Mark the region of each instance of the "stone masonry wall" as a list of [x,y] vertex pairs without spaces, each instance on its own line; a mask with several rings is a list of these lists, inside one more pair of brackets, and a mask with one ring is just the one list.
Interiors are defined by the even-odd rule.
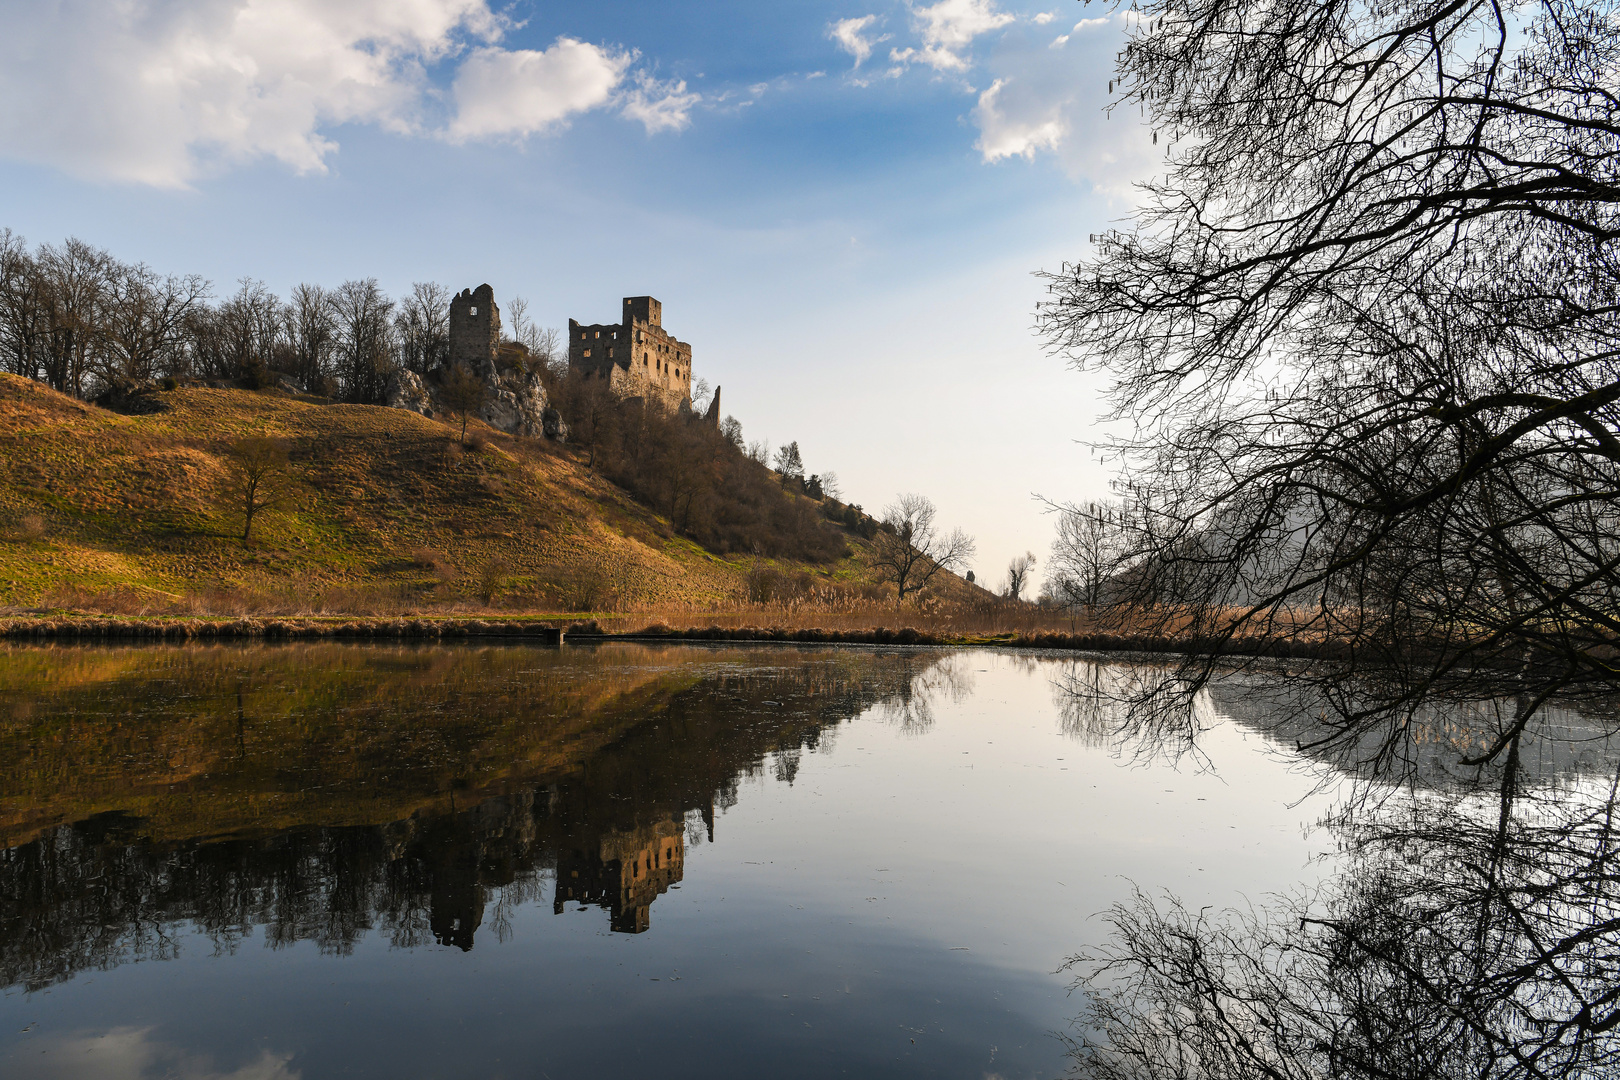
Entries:
[[661,327],[661,304],[653,297],[628,297],[623,300],[624,321],[619,324],[581,324],[574,320],[569,321],[569,356],[571,369],[582,372],[586,378],[607,378],[617,394],[655,399],[672,409],[690,402],[692,346],[675,338]]
[[465,366],[476,372],[483,373],[490,368],[501,339],[501,322],[492,287],[486,283],[475,289],[464,290],[451,300],[449,322],[449,351],[452,364]]

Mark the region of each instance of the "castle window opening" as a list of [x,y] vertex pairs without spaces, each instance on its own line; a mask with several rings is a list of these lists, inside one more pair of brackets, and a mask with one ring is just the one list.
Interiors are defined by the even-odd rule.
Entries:
[[476,316],[478,314],[478,310],[476,306],[469,308],[470,315]]

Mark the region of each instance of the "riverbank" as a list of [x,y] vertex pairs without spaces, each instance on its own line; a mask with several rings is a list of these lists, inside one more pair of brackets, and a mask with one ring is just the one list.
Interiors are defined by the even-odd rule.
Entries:
[[1315,659],[1332,658],[1340,651],[1331,645],[1245,637],[1219,642],[1146,635],[1048,631],[1010,631],[999,633],[949,633],[909,627],[872,627],[857,629],[767,626],[698,626],[675,628],[661,623],[619,630],[603,627],[597,620],[579,621],[566,616],[531,616],[512,618],[421,617],[403,618],[371,617],[214,618],[198,617],[113,618],[90,616],[0,618],[0,641],[156,641],[189,642],[350,640],[419,641],[451,641],[475,639],[528,639],[542,642],[661,641],[938,646],[979,646],[1106,653],[1169,654],[1192,653]]

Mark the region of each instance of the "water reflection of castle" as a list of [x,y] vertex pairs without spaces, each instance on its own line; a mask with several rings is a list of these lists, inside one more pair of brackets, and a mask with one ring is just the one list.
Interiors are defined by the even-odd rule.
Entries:
[[673,695],[612,741],[553,773],[518,782],[466,804],[465,796],[379,824],[291,824],[262,834],[153,840],[142,818],[115,810],[52,828],[45,835],[0,850],[0,985],[42,989],[84,970],[173,956],[181,936],[146,931],[183,920],[227,950],[257,930],[272,948],[310,940],[323,952],[345,956],[367,934],[376,933],[394,947],[413,948],[432,942],[463,950],[510,932],[512,914],[554,888],[554,911],[572,903],[605,908],[612,931],[638,934],[650,928],[650,905],[683,878],[687,846],[714,841],[716,812],[735,804],[740,781],[771,769],[779,781],[791,783],[802,754],[815,752],[826,730],[878,702],[911,700],[915,681],[939,663],[932,655],[828,652],[716,674]]
[[561,914],[566,903],[595,904],[609,909],[611,930],[623,933],[641,933],[650,927],[650,907],[653,901],[682,879],[685,850],[684,822],[666,820],[628,832],[612,831],[602,834],[593,848],[574,843],[558,852],[553,911]]

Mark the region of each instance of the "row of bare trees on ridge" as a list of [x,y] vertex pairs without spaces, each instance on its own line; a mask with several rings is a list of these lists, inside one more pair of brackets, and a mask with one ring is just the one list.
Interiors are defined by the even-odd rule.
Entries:
[[[282,299],[257,280],[244,279],[234,293],[215,302],[211,282],[196,274],[162,275],[145,264],[121,262],[104,250],[77,239],[33,247],[9,229],[0,229],[0,369],[80,398],[169,378],[222,379],[257,387],[285,378],[303,391],[352,402],[375,403],[384,399],[389,375],[400,368],[424,375],[448,358],[448,312],[453,290],[434,282],[415,283],[410,294],[394,300],[371,278],[346,281],[335,287],[299,283]],[[508,333],[541,364],[559,360],[561,338],[555,329],[537,327],[527,316],[527,305],[519,297],[507,304]]]

